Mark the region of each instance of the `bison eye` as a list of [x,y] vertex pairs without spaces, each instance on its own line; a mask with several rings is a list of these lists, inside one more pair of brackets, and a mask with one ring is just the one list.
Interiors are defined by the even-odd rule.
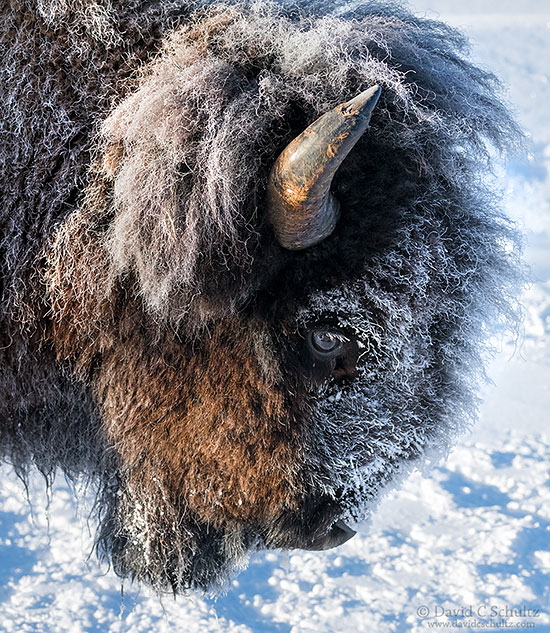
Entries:
[[344,346],[344,342],[348,340],[342,333],[333,330],[325,329],[318,329],[308,332],[308,342],[310,347],[317,355],[328,356],[332,357],[337,355]]

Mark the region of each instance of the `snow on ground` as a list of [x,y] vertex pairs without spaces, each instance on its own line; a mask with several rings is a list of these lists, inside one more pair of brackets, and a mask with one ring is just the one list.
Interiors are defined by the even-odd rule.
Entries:
[[99,565],[91,551],[92,526],[87,525],[87,503],[75,504],[73,491],[60,479],[48,504],[39,475],[33,480],[31,514],[23,486],[5,467],[0,476],[0,630],[9,633],[143,633],[147,632],[256,633],[415,632],[444,627],[475,631],[485,628],[534,626],[537,633],[550,632],[550,155],[550,2],[546,0],[417,0],[413,4],[421,12],[440,17],[468,33],[474,42],[473,54],[480,63],[498,73],[509,87],[509,99],[532,140],[529,159],[516,159],[506,166],[508,208],[526,232],[526,259],[531,267],[532,284],[523,295],[527,315],[519,342],[503,344],[489,371],[494,384],[485,388],[481,419],[473,432],[462,440],[447,461],[424,476],[416,475],[383,502],[369,529],[338,549],[323,553],[267,553],[256,556],[223,597],[196,596],[159,599],[146,589],[121,583],[112,572]]

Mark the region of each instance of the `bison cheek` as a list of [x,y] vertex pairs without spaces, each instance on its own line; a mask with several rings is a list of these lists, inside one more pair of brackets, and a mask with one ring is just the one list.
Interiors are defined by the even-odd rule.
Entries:
[[[266,381],[258,364],[241,337],[233,337],[230,349],[214,336],[210,344],[203,349],[176,357],[173,351],[178,342],[166,340],[153,356],[142,338],[136,337],[106,354],[96,378],[96,391],[102,407],[104,428],[107,438],[119,457],[122,479],[149,491],[150,502],[168,504],[171,511],[217,527],[244,524],[260,529],[287,512],[297,510],[304,495],[305,468],[303,456],[303,430],[295,410],[296,400],[289,406],[282,391]],[[130,351],[129,344],[140,347]]]

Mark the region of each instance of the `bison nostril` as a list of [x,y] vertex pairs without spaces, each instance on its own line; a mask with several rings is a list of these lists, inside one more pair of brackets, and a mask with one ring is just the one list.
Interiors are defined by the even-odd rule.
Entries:
[[332,499],[321,498],[316,500],[306,500],[299,515],[292,513],[282,513],[274,524],[263,526],[260,531],[267,547],[289,549],[318,550],[327,550],[342,545],[353,537],[357,533],[340,518],[342,510]]
[[342,545],[353,537],[357,533],[353,530],[341,520],[335,522],[327,534],[319,538],[315,539],[310,547],[306,547],[303,549],[320,550],[327,550]]
[[336,528],[341,531],[348,535],[348,539],[345,540],[347,540],[352,538],[357,532],[355,531],[346,524],[341,520],[339,520],[333,525],[333,529]]
[[327,550],[342,545],[353,537],[357,533],[341,520],[337,520],[327,532],[320,534],[314,536],[306,542],[302,543],[296,543],[295,548],[315,551],[320,550]]

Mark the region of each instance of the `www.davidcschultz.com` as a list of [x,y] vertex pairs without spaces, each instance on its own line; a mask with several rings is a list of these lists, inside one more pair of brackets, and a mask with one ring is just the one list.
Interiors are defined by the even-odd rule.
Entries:
[[[541,615],[541,610],[524,605],[517,607],[490,605],[485,605],[463,607],[447,608],[440,605],[431,606],[423,605],[417,608],[417,616],[425,622],[427,628],[442,629],[448,628],[473,629],[534,629],[537,625],[537,620]],[[445,618],[442,622],[441,618]]]
[[450,622],[427,621],[425,625],[429,628],[440,629],[450,628],[473,629],[534,629],[536,625],[534,622],[517,622],[506,620],[491,620],[487,621],[477,620],[457,620]]

